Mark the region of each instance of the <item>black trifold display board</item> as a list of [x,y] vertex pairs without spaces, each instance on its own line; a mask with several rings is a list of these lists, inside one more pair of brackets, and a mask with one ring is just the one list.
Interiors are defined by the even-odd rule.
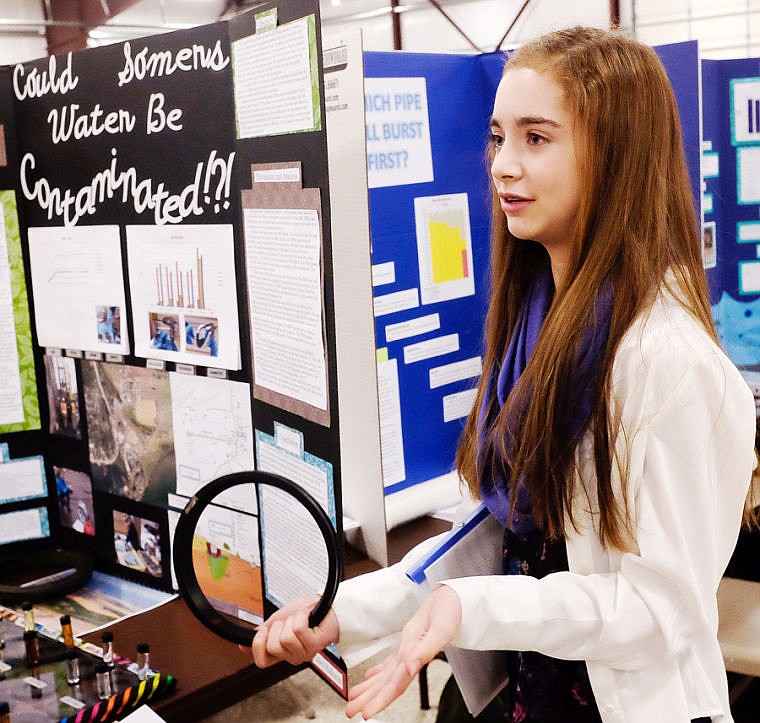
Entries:
[[[340,457],[326,131],[318,0],[286,0],[261,4],[245,14],[210,25],[0,68],[0,130],[3,136],[0,190],[14,194],[29,302],[40,418],[39,429],[0,428],[0,443],[7,443],[10,460],[40,455],[44,465],[44,494],[20,499],[0,489],[0,526],[5,513],[45,507],[50,529],[29,539],[3,540],[0,555],[51,544],[90,549],[98,569],[169,591],[172,587],[170,543],[172,522],[189,490],[177,482],[178,453],[177,403],[185,415],[198,412],[195,456],[203,462],[205,433],[221,474],[238,471],[246,455],[260,469],[259,440],[276,464],[292,461],[293,477],[301,467],[311,469],[324,484],[322,501],[341,537]],[[310,207],[319,216],[319,336],[324,362],[323,402],[280,403],[289,390],[257,394],[245,223],[244,194],[252,188],[252,166],[300,166],[300,189],[314,189]],[[61,306],[88,290],[76,287],[76,272],[91,280],[110,271],[88,260],[75,263],[82,246],[67,248],[67,235],[86,226],[118,234],[124,288],[123,307],[97,307],[116,315],[128,347],[111,353],[75,343],[47,344],[40,334],[42,314],[49,314],[53,285],[37,296],[44,274],[36,273],[29,235],[41,238],[43,250],[58,236],[65,272],[73,276]],[[256,115],[273,77],[256,77],[236,55],[236,42],[267,31],[276,42],[276,30],[306,18],[308,30],[314,125],[289,131],[282,107],[273,109],[281,128],[246,120],[244,113]],[[202,324],[190,330],[190,310],[152,314],[149,335],[145,332],[148,309],[145,288],[183,283],[186,298],[193,283],[219,283],[223,273],[208,245],[220,228],[232,239],[234,266],[216,303],[227,311],[236,309],[235,330],[219,337],[220,348],[239,338],[239,354],[222,355],[209,341],[200,355]],[[156,268],[155,278],[146,279],[144,258],[129,249],[129,227],[184,228],[209,225],[195,268]],[[207,414],[212,391],[200,394],[196,411],[191,399],[168,396],[168,379],[173,373],[235,386],[236,414],[245,409],[249,430],[236,443],[246,452],[228,460],[215,433],[231,436],[218,422],[230,409]],[[77,380],[66,388],[73,402],[65,411],[75,430],[60,427],[55,371],[50,358],[70,364]],[[198,356],[197,365],[156,342],[172,337]],[[103,434],[120,444],[105,462]],[[279,107],[288,96],[273,86],[269,96]],[[97,388],[106,402],[94,410],[92,388]],[[72,524],[81,503],[87,526]],[[264,612],[271,610],[271,596],[264,595]],[[250,411],[240,401],[242,384]],[[316,404],[318,414],[303,412]],[[279,436],[289,443],[277,447]]]

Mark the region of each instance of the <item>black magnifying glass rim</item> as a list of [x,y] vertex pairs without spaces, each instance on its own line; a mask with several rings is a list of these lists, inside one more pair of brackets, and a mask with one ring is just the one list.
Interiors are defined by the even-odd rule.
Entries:
[[196,577],[192,556],[192,546],[197,524],[203,511],[224,491],[242,484],[253,484],[257,486],[269,486],[279,489],[292,496],[306,509],[319,527],[327,551],[328,573],[324,591],[309,616],[309,627],[315,627],[323,620],[330,608],[337,592],[340,575],[340,551],[335,530],[330,519],[314,497],[291,480],[273,473],[258,471],[245,471],[221,476],[202,487],[188,502],[178,520],[174,536],[173,559],[180,594],[197,619],[208,628],[223,638],[241,645],[250,646],[254,633],[250,626],[246,627],[235,623],[214,608],[203,593]]

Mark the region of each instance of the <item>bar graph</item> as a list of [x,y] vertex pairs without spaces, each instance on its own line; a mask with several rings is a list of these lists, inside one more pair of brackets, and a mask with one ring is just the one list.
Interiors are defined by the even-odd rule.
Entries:
[[466,278],[469,276],[467,252],[467,243],[461,232],[461,219],[449,218],[429,219],[429,228],[433,282],[438,283]]
[[416,197],[414,201],[421,300],[423,304],[444,301],[474,294],[474,276],[471,235],[467,194],[462,193],[425,197]]
[[205,309],[206,300],[204,286],[204,257],[196,246],[194,262],[189,264],[185,261],[174,260],[160,263],[154,265],[156,302],[158,306],[193,309]]

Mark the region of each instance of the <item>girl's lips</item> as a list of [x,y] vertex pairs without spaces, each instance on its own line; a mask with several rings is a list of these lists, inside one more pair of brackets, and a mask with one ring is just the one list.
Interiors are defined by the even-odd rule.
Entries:
[[516,213],[528,207],[533,201],[532,199],[509,194],[500,194],[500,204],[503,212],[507,214],[512,213]]

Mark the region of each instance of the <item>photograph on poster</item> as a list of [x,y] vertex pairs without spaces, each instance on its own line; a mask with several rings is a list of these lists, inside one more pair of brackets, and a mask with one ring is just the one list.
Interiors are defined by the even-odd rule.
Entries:
[[168,373],[160,370],[90,361],[85,361],[82,366],[85,405],[89,443],[89,455],[93,485],[96,490],[159,506],[165,506],[167,494],[175,490],[175,461],[172,425],[171,396]]
[[92,482],[89,475],[83,472],[61,467],[53,466],[54,471],[60,516],[62,525],[83,534],[95,535],[93,507]]
[[219,356],[218,336],[219,320],[212,317],[195,317],[187,315],[185,318],[185,351],[192,354],[199,354],[214,357]]
[[118,306],[97,306],[96,310],[98,341],[109,344],[120,344],[121,338],[121,308]]
[[704,268],[714,268],[717,263],[716,230],[716,223],[713,221],[703,223],[702,230],[702,255]]
[[225,224],[189,225],[177,226],[127,226],[127,243],[132,311],[135,327],[135,354],[143,357],[231,370],[240,369],[240,349],[237,295],[229,292],[236,284],[232,225]]
[[75,360],[69,357],[45,356],[44,361],[46,376],[47,394],[50,419],[49,430],[51,434],[58,434],[77,439],[82,439],[79,395],[76,375]]
[[117,563],[122,566],[138,572],[148,573],[154,577],[161,577],[163,573],[161,556],[160,527],[157,521],[135,516],[125,511],[113,509],[114,549]]
[[176,315],[151,312],[149,316],[150,342],[151,348],[169,351],[179,351],[179,340],[178,336],[179,326],[179,317]]
[[32,227],[28,229],[32,284],[35,306],[36,327],[40,345],[55,348],[69,348],[108,353],[129,354],[129,346],[125,328],[121,323],[121,311],[125,306],[125,296],[119,226],[103,225],[84,227]]

